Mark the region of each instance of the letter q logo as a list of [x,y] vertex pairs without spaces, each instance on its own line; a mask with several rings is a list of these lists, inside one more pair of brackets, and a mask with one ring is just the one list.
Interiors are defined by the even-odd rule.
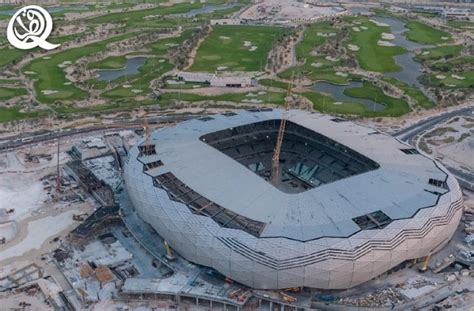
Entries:
[[34,5],[30,5],[22,8],[15,13],[9,22],[7,29],[7,39],[16,48],[24,50],[28,50],[38,46],[44,49],[49,50],[56,48],[61,44],[52,44],[46,41],[52,30],[53,22],[49,13],[41,7]]

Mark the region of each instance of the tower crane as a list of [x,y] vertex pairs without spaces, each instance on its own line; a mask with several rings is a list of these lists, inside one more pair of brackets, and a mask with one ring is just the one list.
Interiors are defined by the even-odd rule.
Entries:
[[280,173],[280,157],[281,149],[284,137],[284,133],[286,128],[287,116],[289,109],[289,100],[292,92],[293,82],[293,73],[292,73],[290,82],[288,86],[286,99],[285,102],[280,125],[276,142],[272,158],[271,182],[274,184],[278,184]]

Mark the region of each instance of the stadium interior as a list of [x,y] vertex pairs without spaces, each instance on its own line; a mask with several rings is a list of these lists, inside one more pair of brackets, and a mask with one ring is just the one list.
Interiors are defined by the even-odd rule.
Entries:
[[[377,169],[379,164],[357,152],[327,137],[295,123],[287,121],[280,157],[280,177],[274,186],[286,193],[298,193],[345,178]],[[271,183],[271,164],[281,119],[274,119],[227,129],[207,134],[200,137],[202,141],[222,152],[243,165],[261,177]]]

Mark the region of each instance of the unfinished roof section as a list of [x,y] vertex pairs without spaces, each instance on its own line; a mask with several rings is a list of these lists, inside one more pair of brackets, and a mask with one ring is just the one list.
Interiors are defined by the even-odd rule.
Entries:
[[280,190],[287,193],[297,193],[342,179],[364,173],[379,168],[377,163],[361,154],[325,136],[290,121],[287,122],[280,158],[280,176],[276,183],[271,182],[271,167],[272,157],[280,125],[282,119],[274,119],[244,125],[206,134],[200,137],[201,140],[240,163],[262,178],[271,183]]

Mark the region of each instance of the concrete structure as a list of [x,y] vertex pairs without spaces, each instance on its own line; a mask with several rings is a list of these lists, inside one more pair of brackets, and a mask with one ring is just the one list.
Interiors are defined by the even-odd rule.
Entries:
[[140,143],[131,150],[124,174],[126,186],[131,200],[140,216],[154,227],[161,236],[187,260],[210,267],[239,282],[254,288],[285,288],[302,286],[329,289],[344,289],[363,283],[410,259],[420,258],[437,251],[449,241],[458,225],[462,212],[462,195],[456,180],[441,164],[387,135],[339,118],[301,111],[290,111],[281,154],[281,177],[275,185],[269,181],[270,163],[282,112],[278,110],[264,109],[217,115],[180,123],[175,127],[153,132],[147,144]]
[[254,79],[250,75],[242,74],[237,74],[227,75],[223,74],[219,75],[210,73],[194,72],[181,72],[177,74],[178,80],[187,82],[192,83],[207,83],[214,87],[249,87],[255,85]]

